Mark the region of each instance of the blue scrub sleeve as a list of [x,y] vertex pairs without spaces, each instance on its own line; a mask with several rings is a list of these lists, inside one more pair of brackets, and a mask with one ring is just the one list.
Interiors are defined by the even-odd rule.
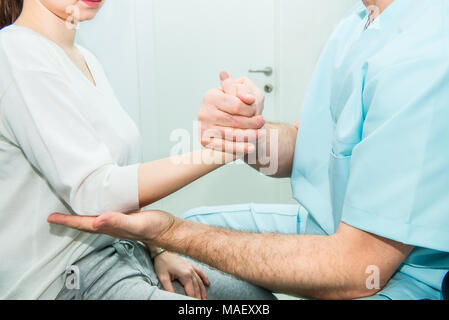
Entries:
[[368,68],[363,95],[363,108],[364,118],[361,142],[354,147],[350,161],[349,176],[342,213],[342,221],[355,227],[380,236],[411,245],[449,252],[449,64],[443,52],[436,54],[423,51],[418,58],[403,60],[378,71],[372,71]]

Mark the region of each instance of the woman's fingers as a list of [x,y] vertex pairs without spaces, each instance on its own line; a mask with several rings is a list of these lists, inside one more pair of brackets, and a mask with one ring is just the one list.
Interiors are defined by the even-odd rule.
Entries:
[[207,294],[206,290],[205,285],[198,273],[195,273],[195,275],[196,281],[200,290],[201,299],[203,300],[207,300]]
[[202,132],[201,141],[203,145],[207,144],[213,139],[221,139],[233,142],[257,142],[261,138],[265,137],[265,130],[259,129],[261,130],[245,129],[244,130],[217,126],[209,129]]
[[200,270],[194,267],[184,276],[179,278],[179,280],[183,286],[185,291],[188,296],[195,298],[204,300],[207,299],[207,293],[205,285],[211,285],[206,275]]
[[164,272],[164,273],[158,276],[164,290],[168,291],[169,292],[175,293],[175,290],[172,283],[170,275],[168,272]]
[[210,282],[206,274],[200,269],[194,266],[194,268],[196,272],[199,276],[204,284],[204,285],[209,286],[210,286]]
[[202,294],[199,278],[196,274],[197,273],[194,273],[191,278],[191,280],[193,284],[195,292],[195,298],[200,299],[202,299]]
[[200,295],[197,295],[193,281],[192,277],[185,278],[181,277],[179,280],[183,286],[184,288],[184,290],[187,296],[199,299],[201,299]]
[[210,286],[210,282],[207,276],[203,271],[198,268],[194,266],[193,266],[198,283],[201,291],[201,295],[203,300],[207,300],[207,291],[205,287],[206,286]]
[[208,126],[219,126],[235,128],[242,129],[258,129],[262,128],[265,124],[265,120],[263,116],[244,116],[237,114],[233,114],[229,112],[224,108],[217,108],[213,107],[204,107],[199,116],[199,121],[208,124]]
[[232,142],[217,138],[215,138],[210,140],[206,147],[214,150],[232,154],[251,154],[256,151],[256,147],[254,143],[242,142]]
[[220,131],[221,135],[220,137],[227,141],[242,142],[255,142],[262,138],[266,135],[266,131],[262,129],[257,130],[253,129],[239,129],[224,127],[216,127],[216,130]]

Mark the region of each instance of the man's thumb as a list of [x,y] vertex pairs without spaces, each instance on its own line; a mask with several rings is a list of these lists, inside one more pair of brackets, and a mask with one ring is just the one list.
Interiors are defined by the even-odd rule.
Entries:
[[237,84],[232,77],[227,71],[222,71],[220,74],[220,80],[223,91],[227,94],[235,96],[237,95]]
[[222,82],[226,80],[231,78],[232,80],[232,76],[226,71],[221,71],[220,74],[220,81]]

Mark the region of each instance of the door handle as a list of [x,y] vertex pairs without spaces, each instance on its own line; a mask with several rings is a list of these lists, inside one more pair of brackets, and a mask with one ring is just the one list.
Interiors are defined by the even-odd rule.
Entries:
[[271,67],[267,67],[264,69],[259,70],[255,70],[253,69],[249,70],[249,73],[262,73],[266,75],[267,76],[271,76],[273,73],[273,68]]

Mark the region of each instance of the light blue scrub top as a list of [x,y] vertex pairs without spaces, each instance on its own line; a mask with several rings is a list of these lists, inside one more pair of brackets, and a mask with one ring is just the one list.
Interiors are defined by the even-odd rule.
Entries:
[[437,290],[441,289],[443,278],[449,268],[449,223],[449,0],[395,0],[366,31],[368,11],[361,1],[341,23],[332,36],[320,60],[302,109],[292,177],[293,194],[308,217],[307,228],[309,232],[333,234],[341,222],[380,236],[417,247],[399,270]]

